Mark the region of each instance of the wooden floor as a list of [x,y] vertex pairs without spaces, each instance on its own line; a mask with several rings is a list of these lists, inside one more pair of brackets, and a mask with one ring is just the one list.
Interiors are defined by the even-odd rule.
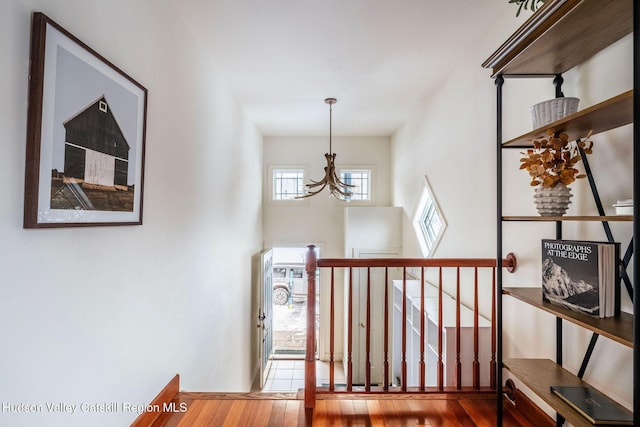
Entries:
[[[175,412],[154,423],[154,427],[227,426],[432,426],[452,427],[457,426],[496,426],[495,399],[492,394],[457,394],[377,396],[345,395],[319,395],[314,411],[305,410],[301,393],[249,393],[245,394],[193,393],[182,392],[175,401],[177,408],[186,403],[187,412]],[[519,414],[505,406],[503,426],[536,427]]]

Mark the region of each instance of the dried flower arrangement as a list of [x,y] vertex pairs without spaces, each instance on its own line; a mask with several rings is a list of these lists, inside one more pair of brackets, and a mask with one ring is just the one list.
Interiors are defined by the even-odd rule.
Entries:
[[567,134],[563,132],[558,134],[551,128],[548,132],[548,138],[535,140],[533,144],[533,148],[521,153],[524,157],[520,159],[521,164],[520,169],[526,169],[532,178],[530,185],[535,186],[541,185],[545,188],[555,187],[559,183],[569,185],[577,179],[585,178],[586,174],[579,174],[579,170],[573,167],[582,160],[579,148],[586,154],[592,154],[593,143],[590,139],[592,133],[591,130],[585,138],[570,142]]

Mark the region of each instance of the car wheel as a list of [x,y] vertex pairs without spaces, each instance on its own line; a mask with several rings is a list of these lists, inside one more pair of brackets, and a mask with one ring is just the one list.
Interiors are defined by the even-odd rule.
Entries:
[[286,305],[289,299],[289,293],[287,289],[283,288],[275,288],[273,291],[273,300],[274,304],[279,305]]

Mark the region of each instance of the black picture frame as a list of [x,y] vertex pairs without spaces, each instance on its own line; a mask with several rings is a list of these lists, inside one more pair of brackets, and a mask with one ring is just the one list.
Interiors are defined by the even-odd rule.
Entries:
[[41,12],[34,12],[32,19],[25,178],[24,213],[23,228],[43,228],[89,226],[142,225],[142,220],[147,98],[147,89]]

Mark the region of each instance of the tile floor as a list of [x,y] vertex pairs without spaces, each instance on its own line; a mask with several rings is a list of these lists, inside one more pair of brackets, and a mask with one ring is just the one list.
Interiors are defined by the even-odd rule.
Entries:
[[[267,376],[267,379],[262,391],[269,392],[297,391],[304,387],[304,360],[272,360],[270,370]],[[316,361],[316,374],[317,384],[320,386],[329,382],[329,366],[328,362]],[[345,383],[344,372],[341,361],[334,364],[334,380],[336,384]]]

